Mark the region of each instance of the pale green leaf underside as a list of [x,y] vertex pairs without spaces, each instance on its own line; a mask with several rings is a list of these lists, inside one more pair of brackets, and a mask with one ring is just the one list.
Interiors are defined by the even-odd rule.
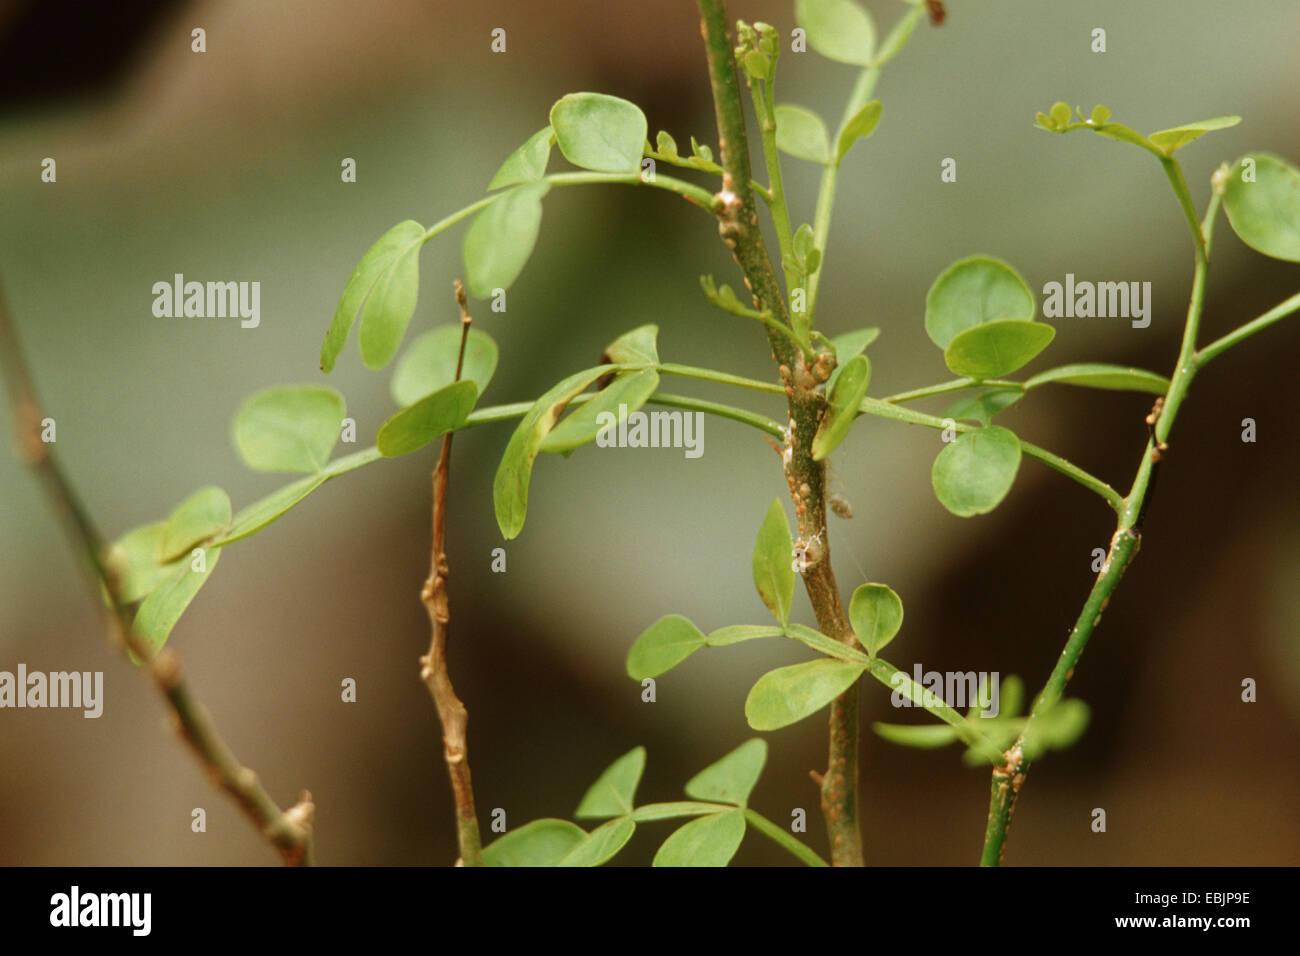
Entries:
[[474,381],[458,381],[444,387],[396,413],[381,426],[376,439],[376,446],[383,457],[396,457],[413,452],[462,425],[473,409],[477,396],[477,387]]
[[946,349],[961,332],[992,321],[1004,319],[1033,319],[1036,306],[1034,296],[1022,278],[1006,263],[988,256],[975,256],[955,262],[935,280],[927,295],[925,321],[926,332],[940,349]]
[[830,149],[826,127],[822,119],[806,108],[792,104],[780,104],[775,107],[776,129],[775,137],[778,149],[794,157],[822,164],[830,162]]
[[1044,323],[1016,318],[990,321],[958,333],[947,346],[944,353],[945,363],[955,374],[980,380],[1004,376],[1021,368],[1039,354],[1054,338],[1056,329]]
[[932,484],[939,501],[952,513],[964,517],[990,512],[1007,495],[1014,481],[1021,458],[1021,447],[1018,438],[1010,431],[995,424],[957,435],[956,441],[948,443],[936,458],[932,471]]
[[752,567],[755,586],[764,604],[783,625],[788,621],[795,587],[795,573],[792,567],[792,554],[793,544],[784,510],[779,499],[774,499],[760,527],[753,552]]
[[627,673],[634,681],[657,677],[676,666],[702,647],[706,646],[707,638],[691,621],[680,615],[667,615],[654,623],[637,638],[629,652],[626,664]]
[[510,287],[522,271],[531,255],[539,233],[542,216],[542,199],[550,189],[546,181],[518,185],[501,194],[477,215],[467,231],[461,248],[468,292],[476,298],[487,298]]
[[795,0],[795,20],[806,32],[809,46],[822,56],[838,62],[865,67],[872,63],[876,36],[875,25],[866,10],[854,0]]
[[515,185],[520,183],[537,181],[544,177],[555,135],[553,129],[549,125],[533,135],[506,158],[488,185],[488,191]]
[[646,752],[644,747],[638,746],[621,757],[608,767],[589,788],[575,812],[576,818],[593,818],[620,817],[632,812],[636,790],[645,767]]
[[745,704],[746,718],[753,729],[762,731],[779,729],[802,719],[820,710],[853,685],[866,668],[865,664],[847,662],[826,658],[779,668],[760,677],[751,690]]
[[200,489],[184,501],[174,510],[165,523],[156,558],[158,562],[165,563],[184,555],[193,546],[226,529],[231,522],[232,512],[230,499],[223,489],[213,486],[207,486]]
[[236,415],[232,431],[235,446],[247,466],[258,471],[317,472],[324,468],[339,437],[345,410],[344,398],[333,389],[313,385],[272,388],[258,393],[247,399]]
[[490,867],[541,867],[554,866],[587,837],[586,831],[569,821],[544,817],[508,832],[483,849],[483,864]]
[[495,512],[499,527],[505,539],[514,539],[522,529],[526,516],[528,492],[533,464],[545,438],[570,400],[608,370],[598,366],[572,375],[560,382],[539,398],[521,420],[507,445],[494,479],[493,491]]
[[767,743],[759,737],[746,742],[694,776],[684,785],[685,793],[697,800],[731,804],[740,807],[744,807],[763,770],[768,750]]
[[870,362],[864,354],[854,355],[840,370],[830,389],[829,405],[812,443],[812,456],[815,461],[822,461],[834,450],[847,435],[859,412],[859,407],[868,390],[871,374]]
[[745,835],[746,825],[742,809],[698,818],[684,825],[668,837],[657,852],[652,863],[653,867],[725,867],[737,851]]
[[[1268,256],[1294,262],[1300,262],[1300,171],[1280,157],[1266,153],[1252,153],[1237,161],[1230,169],[1223,197],[1223,204],[1232,228],[1248,246]],[[1247,166],[1242,163],[1252,159],[1254,166],[1254,182],[1246,181]]]
[[[408,406],[455,381],[462,332],[460,323],[442,326],[417,337],[399,360],[392,379],[390,390],[395,401],[401,406]],[[470,329],[466,338],[464,358],[459,380],[475,382],[480,397],[492,378],[498,363],[498,350],[493,338],[478,329]]]
[[554,104],[549,116],[561,153],[574,165],[590,170],[608,172],[634,172],[639,170],[647,129],[646,119],[639,107],[629,101],[609,95],[585,92],[566,95]]
[[[380,237],[365,254],[354,269],[340,298],[321,350],[320,368],[327,373],[332,370],[345,344],[358,313],[365,306],[362,321],[363,328],[377,324],[391,331],[399,326],[403,331],[414,310],[418,280],[418,264],[413,264],[425,237],[425,228],[413,220],[406,220],[395,225]],[[380,344],[372,327],[370,334],[370,349],[376,349]],[[366,357],[366,346],[362,345],[362,355]],[[412,279],[411,268],[416,270]]]

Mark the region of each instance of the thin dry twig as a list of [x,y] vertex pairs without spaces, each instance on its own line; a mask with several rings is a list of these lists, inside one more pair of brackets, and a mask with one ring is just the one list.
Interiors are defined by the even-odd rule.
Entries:
[[303,791],[297,804],[283,812],[263,787],[252,770],[242,765],[217,731],[211,719],[183,679],[178,656],[168,649],[156,654],[134,630],[131,612],[122,604],[117,579],[106,560],[106,545],[48,444],[41,439],[43,416],[32,377],[20,347],[15,325],[0,288],[0,358],[12,408],[18,455],[33,471],[93,575],[91,591],[106,593],[110,607],[109,631],[111,642],[120,650],[130,650],[140,661],[172,712],[172,724],[199,758],[213,784],[226,791],[264,837],[279,851],[286,865],[312,865],[312,838],[313,801],[309,792]]
[[[432,477],[433,500],[431,568],[421,594],[431,622],[431,639],[428,653],[420,658],[421,675],[433,699],[443,730],[444,753],[454,797],[460,858],[457,865],[478,866],[483,865],[481,840],[474,800],[467,746],[467,710],[455,691],[449,676],[446,659],[446,645],[450,616],[446,584],[449,568],[445,547],[446,496],[449,473],[449,462],[453,433],[444,435],[440,456]],[[454,382],[460,380],[471,317],[468,313],[466,296],[460,280],[454,282],[462,323],[461,341]]]

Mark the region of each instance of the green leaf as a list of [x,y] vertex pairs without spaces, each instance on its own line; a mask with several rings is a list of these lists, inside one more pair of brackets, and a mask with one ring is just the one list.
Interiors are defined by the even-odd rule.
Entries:
[[[461,325],[456,323],[427,332],[416,338],[399,361],[390,385],[393,398],[400,406],[408,406],[455,381],[461,341]],[[492,378],[498,363],[498,349],[492,338],[482,331],[471,329],[468,334],[460,380],[475,382],[480,397]]]
[[1168,155],[1172,155],[1178,149],[1210,131],[1229,128],[1241,122],[1241,116],[1223,116],[1151,133],[1147,136],[1148,140]]
[[941,417],[957,420],[974,420],[988,426],[996,414],[1023,398],[1024,391],[1017,388],[995,388],[983,392],[978,395],[960,399],[952,404],[942,413]]
[[962,332],[989,322],[1005,319],[1032,320],[1035,312],[1035,298],[1024,281],[1007,263],[988,256],[975,256],[955,262],[937,278],[927,293],[925,323],[927,334],[943,350]]
[[874,131],[882,115],[882,105],[879,100],[872,100],[865,105],[845,124],[838,137],[836,155],[836,163],[840,162],[856,141],[869,137]]
[[158,560],[164,563],[169,562],[189,551],[192,547],[223,530],[230,524],[232,512],[230,499],[223,489],[213,486],[206,486],[193,494],[178,506],[166,521],[158,551]]
[[810,265],[819,263],[819,254],[815,247],[814,231],[812,226],[806,222],[798,227],[792,238],[793,251],[798,260],[798,264],[807,275],[815,271]]
[[694,136],[691,137],[692,156],[702,161],[705,165],[699,166],[699,168],[705,168],[713,165],[713,157],[711,149],[706,145],[698,143]]
[[1165,395],[1170,384],[1168,379],[1153,372],[1136,368],[1103,363],[1077,363],[1059,367],[1034,375],[1024,383],[1027,390],[1052,382],[1109,390],[1144,392],[1157,395]]
[[1021,445],[1013,432],[999,426],[991,425],[961,434],[939,453],[932,470],[932,484],[938,500],[952,513],[964,517],[986,513],[996,507],[1009,491],[1014,481],[1021,458]]
[[[981,718],[989,723],[1000,719],[1009,719],[1018,715],[1023,705],[1025,689],[1023,680],[1018,676],[1013,674],[1006,677],[1000,681],[999,692],[999,713],[997,718]],[[973,716],[978,713],[979,708],[973,705],[968,711],[968,715]]]
[[658,152],[670,156],[678,156],[678,147],[675,140],[670,134],[665,131],[659,131],[656,138],[656,143]]
[[1049,110],[1050,117],[1054,125],[1058,128],[1063,128],[1070,123],[1072,116],[1070,108],[1068,104],[1062,101],[1057,101]]
[[705,635],[688,619],[680,615],[668,615],[661,618],[644,631],[634,643],[628,654],[626,665],[628,676],[638,681],[659,676],[681,663],[707,643]]
[[838,364],[840,368],[855,356],[863,352],[880,334],[880,328],[872,327],[853,331],[831,338],[831,342],[836,354]]
[[937,749],[948,745],[958,740],[959,736],[956,728],[946,724],[900,725],[876,722],[872,725],[874,731],[883,739],[896,744],[921,749]]
[[554,104],[549,117],[561,152],[574,165],[591,170],[609,172],[639,172],[643,146],[647,133],[647,121],[639,107],[628,101],[614,96],[585,92],[566,95]]
[[[1267,153],[1251,153],[1236,161],[1228,178],[1223,196],[1223,204],[1234,231],[1248,246],[1268,256],[1294,262],[1300,261],[1300,171],[1278,156]],[[1253,162],[1253,182],[1242,178],[1250,172],[1248,161]]]
[[162,648],[173,628],[216,566],[221,548],[204,548],[203,571],[193,570],[194,558],[187,555],[178,562],[179,568],[177,574],[154,589],[140,606],[134,621],[135,630],[145,645],[155,653]]
[[541,867],[554,866],[588,836],[586,832],[570,821],[543,817],[504,834],[483,849],[483,864],[489,867]]
[[826,658],[775,669],[760,677],[751,690],[745,704],[745,713],[751,728],[761,731],[775,730],[792,724],[820,710],[851,687],[866,668],[866,664],[850,663]]
[[212,543],[212,547],[224,546],[250,536],[272,523],[330,479],[381,459],[378,449],[370,448],[334,460],[321,472],[308,476],[282,488],[242,509],[234,517],[228,529]]
[[898,595],[886,585],[877,583],[867,583],[856,588],[850,601],[849,618],[860,643],[866,648],[869,654],[873,656],[891,642],[900,629],[903,621],[903,605]]
[[657,341],[658,325],[648,324],[627,332],[612,342],[605,350],[601,357],[601,362],[632,365],[637,364],[658,365]]
[[829,390],[829,405],[812,442],[812,454],[815,461],[824,460],[847,435],[858,414],[858,409],[868,389],[871,373],[870,363],[866,356],[859,354],[847,362]]
[[528,492],[533,464],[543,441],[570,400],[585,389],[606,371],[601,366],[576,373],[561,381],[538,399],[522,419],[507,445],[494,479],[493,489],[495,514],[503,536],[509,540],[517,536],[522,529],[526,517]]
[[125,606],[140,601],[176,572],[176,564],[162,564],[162,544],[167,531],[167,522],[157,522],[129,530],[112,544],[105,559],[106,565],[116,580],[119,601]]
[[652,867],[725,867],[735,854],[744,838],[746,827],[743,812],[738,810],[702,817],[685,824],[667,838],[653,859]]
[[469,293],[477,298],[488,298],[498,289],[506,289],[518,278],[532,253],[539,233],[542,216],[542,199],[550,189],[546,181],[518,185],[503,193],[477,215],[467,232],[463,241],[462,254]]
[[592,399],[577,408],[556,425],[539,446],[543,452],[566,454],[595,440],[599,433],[626,419],[627,415],[642,407],[658,387],[659,377],[655,369],[645,369],[620,375]]
[[796,23],[806,31],[808,43],[817,52],[830,60],[865,67],[871,65],[876,37],[873,21],[865,9],[852,0],[796,0],[795,9]]
[[382,425],[377,435],[376,444],[383,457],[398,457],[418,450],[437,438],[460,427],[473,409],[477,398],[477,387],[474,381],[458,381],[446,386],[396,413]]
[[787,622],[792,605],[795,583],[795,575],[791,559],[793,544],[784,510],[779,499],[774,499],[760,527],[753,552],[752,565],[754,582],[763,603],[783,625]]
[[[425,239],[425,229],[418,222],[407,220],[397,224],[381,236],[362,258],[349,278],[337,307],[321,350],[320,367],[326,373],[331,372],[347,340],[357,313],[361,311],[361,352],[364,362],[371,368],[382,367],[393,354],[414,311],[418,290],[418,252]],[[383,354],[391,338],[391,350]]]
[[538,181],[544,177],[552,146],[555,141],[555,132],[549,125],[533,135],[512,153],[498,170],[487,187],[489,191],[526,182]]
[[772,64],[769,58],[757,50],[751,50],[743,57],[743,65],[747,73],[754,78],[764,80],[770,79],[772,74]]
[[690,779],[685,785],[686,794],[698,800],[730,804],[745,808],[748,799],[762,772],[766,760],[768,749],[766,742],[760,738],[752,738]]
[[706,640],[707,646],[714,647],[728,646],[750,640],[757,639],[783,636],[783,628],[764,625],[732,625],[723,627],[709,633]]
[[344,399],[337,391],[320,385],[278,387],[260,392],[247,399],[238,412],[233,422],[233,441],[247,467],[261,471],[318,472],[324,467],[339,436],[345,409]]
[[555,865],[570,867],[593,867],[602,865],[618,853],[632,837],[636,827],[635,822],[626,816],[605,823],[591,832]]
[[1051,342],[1055,335],[1055,328],[1045,323],[1020,319],[1002,319],[988,322],[965,330],[956,335],[945,349],[944,356],[947,365],[955,374],[978,379],[996,378],[1019,369],[1033,359]]
[[1104,125],[1109,119],[1111,112],[1105,105],[1097,104],[1093,109],[1090,115],[1090,123],[1096,126]]
[[575,812],[575,817],[596,819],[622,816],[633,812],[635,793],[645,767],[646,753],[644,746],[638,746],[618,759],[606,769],[587,791]]
[[1062,749],[1069,747],[1082,735],[1090,720],[1090,709],[1086,703],[1077,699],[1067,699],[1060,701],[1047,710],[1040,712],[1026,729],[1024,744],[1025,755],[1032,760],[1047,750]]
[[779,104],[775,107],[776,129],[775,137],[778,149],[797,158],[823,164],[830,162],[830,153],[827,130],[821,118],[805,108],[791,104]]

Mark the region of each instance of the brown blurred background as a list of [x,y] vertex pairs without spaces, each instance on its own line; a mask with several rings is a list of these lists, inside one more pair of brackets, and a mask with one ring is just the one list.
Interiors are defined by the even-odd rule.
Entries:
[[[244,394],[274,384],[319,381],[318,346],[349,271],[376,236],[404,217],[429,223],[477,198],[500,160],[538,128],[562,93],[592,89],[636,100],[655,129],[716,143],[693,3],[607,0],[445,2],[312,0],[83,3],[0,1],[0,269],[48,410],[58,419],[58,452],[108,535],[160,518],[200,484],[221,484],[239,507],[284,482],[243,469],[229,442],[229,422]],[[1300,9],[1290,0],[1058,3],[953,0],[943,28],[921,27],[881,80],[882,127],[845,162],[818,316],[828,335],[877,324],[872,395],[949,378],[921,323],[927,286],[954,259],[982,251],[1011,261],[1034,289],[1063,278],[1152,281],[1156,312],[1145,331],[1120,320],[1057,319],[1058,339],[1027,371],[1085,359],[1172,369],[1193,261],[1180,213],[1151,157],[1094,136],[1053,137],[1032,128],[1033,113],[1057,100],[1110,106],[1117,120],[1144,131],[1234,112],[1245,120],[1179,153],[1201,207],[1215,166],[1253,148],[1299,159]],[[1300,320],[1291,319],[1212,364],[1181,411],[1141,549],[1070,689],[1094,708],[1082,742],[1037,764],[1023,793],[1006,859],[1015,864],[1294,864],[1300,861],[1300,607],[1299,400]],[[493,575],[491,479],[510,428],[478,428],[455,441],[450,531],[453,677],[470,710],[471,758],[482,820],[500,806],[513,827],[539,816],[568,816],[600,769],[638,743],[650,750],[641,801],[679,798],[684,780],[749,737],[742,701],[759,673],[807,655],[773,641],[702,653],[658,681],[658,702],[644,705],[622,662],[635,635],[663,613],[682,612],[706,629],[767,618],[751,584],[750,549],[766,504],[786,490],[771,449],[742,425],[708,420],[704,457],[688,462],[679,451],[590,449],[537,463],[525,532],[507,547],[508,573]],[[305,786],[316,796],[319,859],[334,864],[447,864],[457,855],[438,727],[416,664],[429,639],[418,591],[427,570],[430,450],[340,478],[253,540],[232,547],[172,636],[198,691],[236,751],[285,805]],[[0,710],[0,864],[272,864],[276,857],[195,768],[145,681],[109,652],[76,562],[31,478],[7,455],[0,463],[0,670],[104,670],[106,712]],[[1068,480],[1026,460],[1010,498],[992,515],[963,521],[942,510],[929,486],[938,433],[864,419],[834,458],[836,481],[857,515],[830,528],[840,586],[886,580],[904,597],[908,620],[888,655],[899,667],[1020,673],[1036,689],[1049,670],[1092,580],[1091,553],[1113,530],[1104,505]],[[590,362],[620,332],[654,320],[664,359],[771,377],[766,346],[756,327],[710,310],[697,289],[701,271],[739,281],[711,225],[683,203],[651,190],[600,187],[548,195],[539,246],[500,314],[475,310],[502,350],[487,404],[523,400]],[[979,859],[989,774],[962,766],[957,749],[919,753],[864,732],[862,807],[870,863],[967,865]],[[1145,440],[1146,397],[1058,388],[1036,392],[998,420],[1126,490]],[[1300,288],[1300,268],[1253,254],[1220,219],[1204,323],[1208,341]],[[806,807],[812,846],[827,852],[810,770],[825,768],[825,714],[776,733],[753,805],[779,823]],[[262,324],[153,318],[151,285],[174,275],[262,282]],[[784,54],[779,94],[837,120],[855,72],[816,56]],[[421,299],[411,334],[450,320],[462,227],[429,243],[421,256]],[[344,391],[363,443],[393,410],[385,374],[365,371],[351,343],[328,383]],[[795,222],[812,219],[816,170],[785,160]],[[793,27],[791,3],[734,2],[732,16]],[[645,825],[618,862],[646,863],[671,827]],[[779,417],[780,403],[673,382],[671,390],[745,403]],[[751,835],[737,863],[788,863],[784,853]],[[864,687],[864,721],[899,719],[875,684]],[[870,2],[882,35],[906,7]],[[939,183],[942,158],[958,159],[958,183]],[[45,156],[57,158],[58,184],[39,182]],[[342,158],[357,159],[358,183],[340,183]],[[1088,51],[1095,26],[1107,29],[1108,53]],[[1244,677],[1258,681],[1258,704],[1239,701]],[[1107,809],[1108,833],[1090,832],[1092,808]],[[207,808],[207,833],[189,831],[193,807]],[[507,53],[489,51],[492,28],[507,29]],[[340,702],[342,678],[357,679],[358,702]],[[192,28],[207,30],[207,53],[190,52]],[[1239,440],[1244,417],[1257,420],[1258,442]]]

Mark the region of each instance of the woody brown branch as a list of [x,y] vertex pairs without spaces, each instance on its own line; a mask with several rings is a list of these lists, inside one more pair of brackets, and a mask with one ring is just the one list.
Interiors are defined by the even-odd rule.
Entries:
[[135,632],[129,610],[121,603],[118,577],[106,560],[106,545],[40,431],[44,417],[4,294],[0,288],[0,359],[9,393],[19,458],[33,469],[55,512],[91,570],[93,592],[98,596],[101,586],[110,603],[110,641],[120,650],[128,650],[144,663],[146,672],[172,711],[173,726],[199,759],[213,784],[228,793],[257,829],[279,852],[286,865],[312,865],[312,803],[310,794],[304,790],[298,804],[283,812],[258,780],[257,775],[239,762],[181,675],[179,659],[170,649],[155,655],[150,645]]
[[[431,622],[431,639],[428,653],[420,658],[421,676],[430,692],[443,729],[444,756],[450,779],[456,812],[460,865],[482,866],[481,839],[474,800],[467,746],[467,710],[455,691],[447,667],[446,648],[450,619],[447,580],[449,568],[445,547],[446,502],[452,434],[448,433],[443,439],[440,456],[432,477],[432,541],[430,574],[420,594]],[[464,289],[457,280],[454,287],[462,318],[462,336],[455,377],[459,382],[470,321]]]

